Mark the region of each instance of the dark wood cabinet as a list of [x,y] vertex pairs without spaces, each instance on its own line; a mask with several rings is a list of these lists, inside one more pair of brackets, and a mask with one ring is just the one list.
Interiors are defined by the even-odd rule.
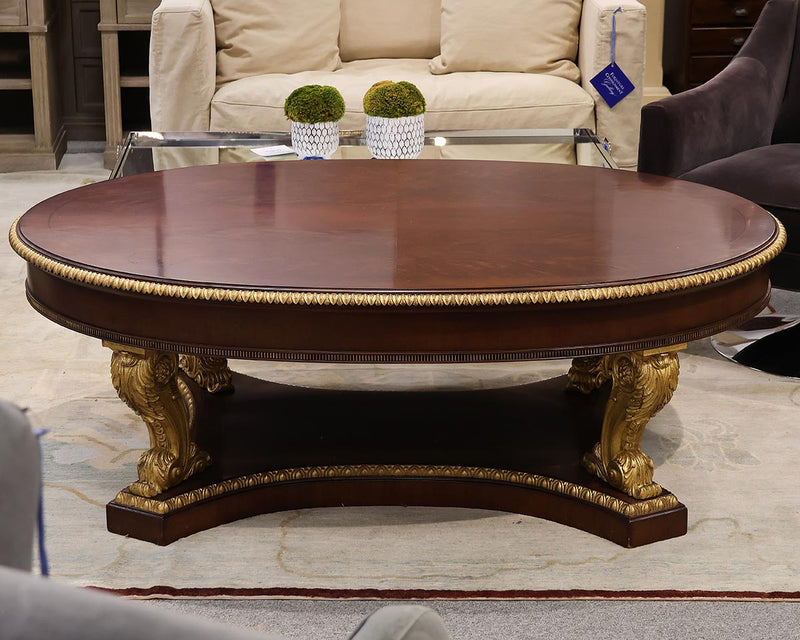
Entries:
[[149,129],[148,66],[150,18],[159,0],[0,0],[0,171],[55,168],[66,148],[67,140],[106,141],[105,163],[112,167],[126,130]]
[[59,37],[60,60],[59,65],[64,122],[69,140],[102,140],[104,135],[103,86],[100,35],[98,28],[100,13],[98,0],[61,0],[63,17]]
[[99,27],[101,33],[105,108],[105,134],[106,146],[104,157],[106,167],[113,167],[127,131],[150,128],[148,64],[151,15],[161,0],[100,0],[101,21]]
[[119,147],[127,130],[149,128],[148,77],[149,32],[151,15],[160,0],[59,0],[63,7],[64,18],[60,34],[60,72],[62,87],[64,119],[70,140],[106,140],[105,165],[112,167]]
[[674,94],[700,85],[724,69],[746,40],[766,0],[669,0],[665,3],[664,26],[663,64],[665,86]]
[[0,26],[23,26],[28,24],[28,19],[27,4],[25,0],[0,0]]
[[59,102],[59,88],[56,64],[56,34],[61,15],[54,0],[0,0],[0,172],[34,169],[55,169],[66,147],[66,139]]

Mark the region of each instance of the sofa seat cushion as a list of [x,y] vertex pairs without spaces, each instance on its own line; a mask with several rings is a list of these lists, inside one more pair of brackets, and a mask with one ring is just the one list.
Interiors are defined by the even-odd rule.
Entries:
[[577,84],[561,77],[537,74],[489,72],[462,72],[435,76],[429,72],[428,59],[373,59],[345,63],[336,71],[306,71],[294,74],[269,74],[245,78],[226,84],[219,89],[212,100],[210,127],[217,131],[289,131],[289,123],[283,113],[285,98],[297,87],[308,84],[333,85],[343,94],[347,110],[340,123],[340,129],[363,129],[365,121],[362,102],[364,94],[371,85],[381,80],[406,80],[417,85],[427,100],[425,126],[428,131],[442,130],[594,127],[594,103],[591,96]]

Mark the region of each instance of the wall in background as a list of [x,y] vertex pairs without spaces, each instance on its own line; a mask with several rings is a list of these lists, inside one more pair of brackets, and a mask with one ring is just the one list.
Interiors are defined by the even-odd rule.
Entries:
[[662,53],[663,47],[664,11],[665,0],[640,0],[647,9],[647,18],[645,83],[643,100],[645,104],[655,101],[670,95],[670,91],[663,84],[663,57]]

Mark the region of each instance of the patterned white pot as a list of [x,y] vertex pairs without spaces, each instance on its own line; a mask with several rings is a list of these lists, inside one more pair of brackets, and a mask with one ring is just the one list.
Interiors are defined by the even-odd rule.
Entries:
[[373,157],[382,159],[393,158],[399,159],[419,157],[424,145],[424,113],[416,116],[389,118],[367,115],[365,131],[367,146]]
[[337,122],[302,123],[291,121],[291,138],[293,147],[296,154],[300,159],[315,158],[330,158],[339,146],[339,127]]

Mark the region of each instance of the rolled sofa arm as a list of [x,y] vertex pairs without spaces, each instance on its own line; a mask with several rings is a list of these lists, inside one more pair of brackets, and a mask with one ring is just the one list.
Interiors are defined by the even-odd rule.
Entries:
[[[582,87],[594,98],[595,108],[596,132],[601,139],[608,138],[612,154],[620,168],[635,169],[637,165],[640,117],[644,82],[646,35],[646,7],[636,0],[584,0],[580,26],[578,60]],[[634,85],[635,90],[611,109],[590,83],[591,79],[611,62],[612,16],[617,8],[623,8],[616,16],[616,39],[615,56],[617,64]]]
[[[151,125],[153,130],[165,132],[206,131],[210,129],[210,106],[216,87],[216,51],[214,18],[209,0],[163,0],[152,15],[149,67]],[[153,154],[154,168],[158,170],[178,167],[217,164],[219,156],[218,149],[156,149]]]
[[150,45],[149,68],[151,124],[155,131],[207,131],[210,125],[210,104],[216,88],[216,53],[214,19],[209,0],[163,0],[153,13]]

